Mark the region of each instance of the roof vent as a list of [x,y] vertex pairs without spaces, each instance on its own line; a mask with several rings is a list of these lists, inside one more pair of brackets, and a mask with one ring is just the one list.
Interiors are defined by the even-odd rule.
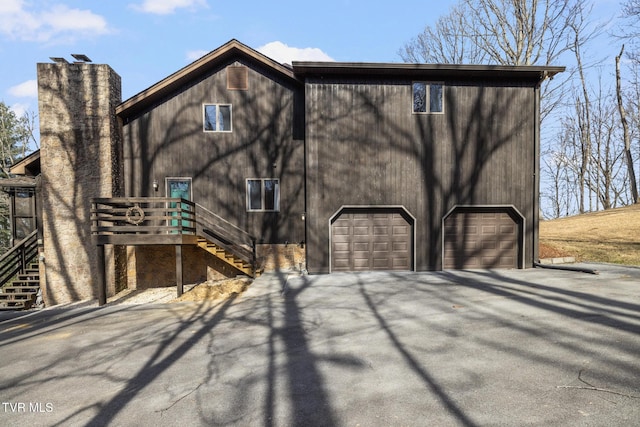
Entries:
[[248,90],[248,72],[247,67],[243,66],[228,66],[227,69],[227,90]]

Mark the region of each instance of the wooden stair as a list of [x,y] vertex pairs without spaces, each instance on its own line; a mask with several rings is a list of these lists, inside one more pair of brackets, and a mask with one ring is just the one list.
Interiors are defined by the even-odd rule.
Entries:
[[38,293],[40,289],[39,270],[38,263],[30,263],[24,273],[19,274],[11,281],[6,285],[0,288],[0,310],[22,310],[31,308],[36,301]]
[[247,262],[220,246],[203,237],[198,236],[197,243],[199,247],[212,254],[226,263],[231,266],[250,277],[255,277],[255,273],[251,264]]

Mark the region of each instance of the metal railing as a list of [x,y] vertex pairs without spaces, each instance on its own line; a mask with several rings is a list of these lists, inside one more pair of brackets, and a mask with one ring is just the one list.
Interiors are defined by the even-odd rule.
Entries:
[[38,255],[37,240],[37,230],[35,230],[0,257],[0,287],[6,284],[19,274],[25,273],[29,264],[35,261]]

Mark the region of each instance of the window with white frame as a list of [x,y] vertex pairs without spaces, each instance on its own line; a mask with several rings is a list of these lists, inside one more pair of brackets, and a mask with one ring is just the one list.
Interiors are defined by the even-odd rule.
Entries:
[[247,211],[279,211],[279,202],[280,196],[279,183],[279,179],[247,179]]
[[413,113],[420,114],[444,113],[444,84],[439,82],[413,82],[412,88],[413,98]]
[[205,132],[232,132],[232,106],[229,104],[203,104],[203,111],[204,121],[203,128]]

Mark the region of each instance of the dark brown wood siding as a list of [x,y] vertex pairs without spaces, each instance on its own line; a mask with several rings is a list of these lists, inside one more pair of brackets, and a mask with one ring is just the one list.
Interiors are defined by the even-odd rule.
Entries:
[[[241,55],[225,62],[197,81],[181,89],[149,109],[130,118],[123,118],[125,190],[125,196],[165,196],[165,177],[191,177],[193,181],[193,200],[267,243],[299,242],[304,240],[304,224],[301,218],[304,209],[304,110],[302,85],[278,75],[269,69]],[[276,178],[280,180],[280,212],[246,212],[246,182],[247,178]],[[203,132],[203,103],[232,104],[232,132]],[[242,66],[248,69],[246,90],[229,90],[226,66]],[[153,192],[153,180],[159,181],[159,191]]]
[[416,219],[416,270],[442,269],[442,218],[456,205],[512,205],[525,216],[525,266],[531,266],[533,261],[531,248],[533,242],[535,194],[536,94],[535,81],[529,84],[489,81],[451,81],[445,79],[444,114],[412,114],[411,78],[375,81],[350,77],[343,79],[309,79],[306,86],[307,154],[307,242],[308,270],[313,273],[327,272],[329,268],[329,218],[346,205],[399,205],[405,207]]

